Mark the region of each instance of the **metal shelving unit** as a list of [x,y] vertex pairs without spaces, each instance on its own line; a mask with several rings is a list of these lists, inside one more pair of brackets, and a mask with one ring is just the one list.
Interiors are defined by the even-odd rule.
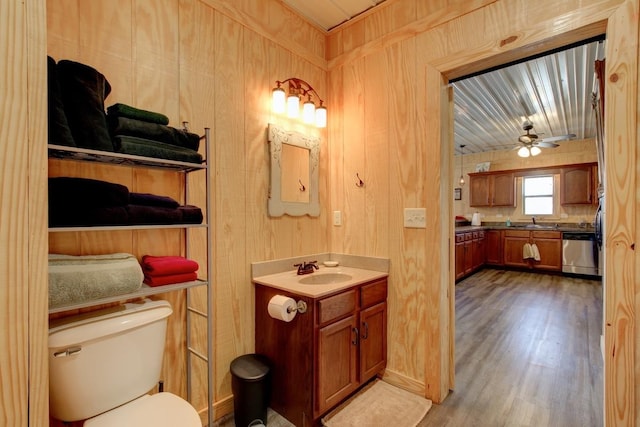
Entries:
[[[211,365],[213,344],[213,293],[209,279],[213,271],[211,235],[211,222],[212,212],[210,198],[210,175],[209,171],[210,149],[210,128],[205,128],[204,140],[205,146],[205,161],[199,164],[110,152],[48,144],[49,157],[65,160],[104,163],[129,167],[154,168],[184,173],[185,200],[189,200],[189,190],[187,174],[197,171],[205,171],[206,211],[204,224],[133,225],[113,226],[51,227],[48,232],[53,233],[88,231],[145,230],[160,229],[185,229],[185,248],[187,257],[189,257],[189,232],[194,229],[206,228],[207,254],[207,279],[198,279],[194,281],[154,287],[144,285],[138,290],[134,292],[56,308],[48,310],[50,314],[76,309],[84,308],[106,303],[110,303],[175,291],[186,290],[187,306],[186,331],[187,353],[187,400],[192,401],[192,372],[191,353],[207,363],[207,402],[208,426],[213,426],[213,371]],[[191,315],[203,317],[207,323],[207,347],[206,354],[196,351],[191,342]],[[191,302],[191,290],[205,285],[207,289],[207,312],[205,313],[192,307]]]

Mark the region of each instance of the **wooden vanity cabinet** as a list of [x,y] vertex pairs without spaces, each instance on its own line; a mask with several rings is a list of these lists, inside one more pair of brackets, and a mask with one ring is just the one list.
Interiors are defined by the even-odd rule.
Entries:
[[[386,332],[387,318],[386,309],[387,279],[383,278],[359,285],[326,297],[314,298],[289,293],[256,283],[255,332],[257,353],[266,355],[272,363],[272,390],[271,407],[297,426],[318,426],[320,418],[369,380],[383,371],[386,366],[387,340]],[[288,296],[307,303],[307,312],[296,316],[291,322],[276,321],[267,314],[268,301],[277,294]]]

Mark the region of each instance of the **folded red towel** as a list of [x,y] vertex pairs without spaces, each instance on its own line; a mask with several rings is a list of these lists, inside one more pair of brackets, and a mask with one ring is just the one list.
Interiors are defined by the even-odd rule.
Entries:
[[153,287],[158,286],[179,283],[193,281],[197,279],[197,273],[193,272],[189,273],[184,273],[171,275],[159,276],[151,276],[145,275],[143,282],[148,285]]
[[157,256],[146,255],[142,257],[141,265],[146,276],[162,276],[194,272],[198,270],[199,266],[197,262],[180,256]]

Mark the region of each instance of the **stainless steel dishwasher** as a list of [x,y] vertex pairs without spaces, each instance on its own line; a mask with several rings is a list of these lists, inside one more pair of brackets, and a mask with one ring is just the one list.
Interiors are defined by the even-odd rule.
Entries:
[[563,249],[562,253],[563,261],[563,272],[568,273],[592,276],[601,276],[599,266],[599,251],[595,237],[595,233],[591,232],[572,232],[563,232]]

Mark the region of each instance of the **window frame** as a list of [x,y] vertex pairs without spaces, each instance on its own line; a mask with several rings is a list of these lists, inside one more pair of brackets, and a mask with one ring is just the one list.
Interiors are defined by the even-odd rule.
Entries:
[[[526,216],[554,216],[556,203],[557,191],[555,181],[555,177],[553,173],[547,174],[539,174],[527,176],[522,176],[522,214]],[[549,194],[526,195],[525,186],[526,188],[526,179],[538,179],[540,178],[547,178],[551,179],[551,193]],[[526,213],[526,203],[527,199],[543,198],[547,198],[551,197],[551,213]]]

